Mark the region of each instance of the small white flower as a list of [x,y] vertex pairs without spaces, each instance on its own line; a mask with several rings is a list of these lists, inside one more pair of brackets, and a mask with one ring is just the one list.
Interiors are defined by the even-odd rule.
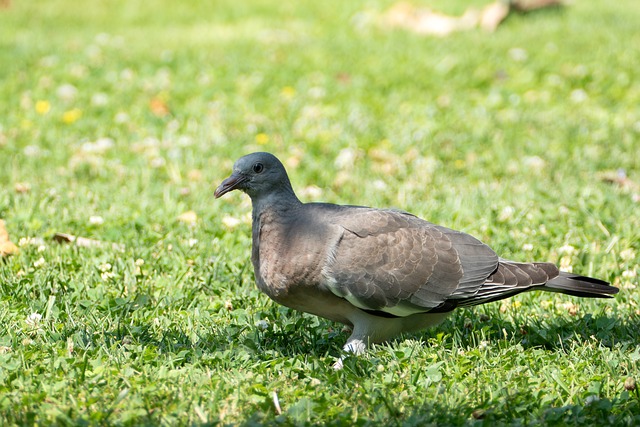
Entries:
[[42,152],[42,151],[39,146],[33,145],[29,145],[24,148],[23,153],[28,157],[35,157],[39,156]]
[[630,248],[629,248],[622,250],[620,253],[620,258],[624,261],[629,261],[633,260],[636,256],[636,254],[634,250]]
[[489,342],[488,341],[484,341],[484,340],[480,342],[478,346],[479,349],[483,349],[487,348],[489,343],[487,343]]
[[306,198],[315,199],[319,199],[322,195],[322,189],[319,187],[315,185],[311,185],[306,187],[305,187],[300,191],[300,195]]
[[570,97],[571,101],[575,103],[581,103],[587,100],[588,98],[588,94],[582,89],[576,89],[571,92]]
[[189,247],[193,247],[193,246],[197,245],[198,241],[198,239],[192,238],[193,239],[189,239],[188,242]]
[[372,182],[374,189],[381,191],[386,190],[387,188],[387,184],[382,180],[379,179]]
[[505,206],[501,211],[498,217],[498,221],[502,222],[506,221],[512,217],[515,212],[515,208],[511,206]]
[[120,78],[123,80],[131,80],[135,77],[135,73],[129,68],[125,68],[120,74]]
[[104,263],[99,266],[99,270],[102,272],[106,272],[111,271],[112,267],[113,266],[109,263]]
[[56,93],[58,97],[64,101],[69,102],[73,101],[76,98],[78,91],[73,85],[69,84],[64,84],[58,88]]
[[222,218],[222,224],[226,227],[230,229],[232,229],[236,227],[241,224],[241,220],[235,217],[234,217],[227,215]]
[[523,161],[524,165],[529,168],[536,171],[539,171],[545,168],[546,164],[546,163],[541,157],[537,156],[528,156],[523,159]]
[[90,216],[89,221],[90,224],[93,225],[101,225],[104,223],[104,219],[100,216]]
[[561,254],[571,255],[575,253],[576,251],[575,247],[571,246],[573,245],[566,244],[564,245],[558,249],[558,252]]
[[144,260],[139,258],[140,259],[136,259],[135,264],[135,265],[139,267],[145,264],[145,261]]
[[102,272],[100,275],[103,281],[107,281],[115,276],[114,273],[113,273],[109,271],[104,271],[106,272]]
[[114,120],[115,122],[119,124],[127,123],[129,120],[129,116],[127,113],[123,112],[119,112],[115,115]]
[[622,272],[622,277],[626,279],[631,279],[635,278],[637,274],[635,270],[626,270]]
[[596,395],[589,395],[585,400],[585,405],[590,405],[599,401],[601,399]]
[[91,100],[91,104],[94,106],[101,107],[107,105],[109,101],[109,98],[107,94],[103,93],[97,93],[92,96]]
[[324,88],[317,86],[313,87],[308,90],[308,93],[311,98],[318,99],[322,98],[325,96],[326,92]]
[[113,147],[115,144],[114,140],[111,138],[105,137],[101,137],[96,140],[95,144],[97,148],[101,151],[105,151]]
[[97,44],[103,45],[107,45],[109,42],[111,38],[111,36],[107,33],[99,33],[95,36],[95,40]]
[[571,256],[567,255],[564,255],[560,260],[560,270],[568,272],[572,272],[572,261]]
[[261,320],[256,323],[256,327],[261,330],[265,330],[268,329],[269,325],[268,321],[263,319],[264,320]]
[[39,247],[38,245],[37,252],[44,252],[46,250],[46,246],[44,245],[40,245]]
[[166,160],[162,157],[156,157],[152,159],[150,163],[152,168],[159,168],[163,167],[166,163]]
[[532,251],[534,247],[533,246],[531,243],[525,243],[524,245],[523,243],[522,249],[525,251]]
[[39,268],[45,265],[46,263],[45,259],[42,257],[33,263],[33,265],[35,268]]
[[28,315],[25,321],[27,325],[34,328],[38,326],[42,318],[42,315],[36,312],[32,312],[29,316]]
[[521,62],[525,61],[528,57],[528,54],[526,50],[521,48],[513,48],[509,50],[509,55],[513,60],[517,62]]
[[94,142],[87,142],[81,145],[81,150],[86,153],[96,153],[100,154],[104,153],[115,145],[113,139],[109,138],[100,138]]
[[340,151],[334,162],[335,166],[339,169],[345,169],[353,167],[357,154],[355,150],[350,148],[345,148]]

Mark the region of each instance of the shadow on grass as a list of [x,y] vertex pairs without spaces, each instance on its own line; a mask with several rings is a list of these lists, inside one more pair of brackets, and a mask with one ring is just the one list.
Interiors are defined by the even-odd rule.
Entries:
[[570,344],[594,340],[605,347],[612,348],[617,344],[636,345],[640,340],[640,316],[633,315],[625,318],[600,314],[596,315],[590,314],[569,317],[563,316],[546,318],[517,316],[512,320],[507,320],[499,316],[487,318],[486,314],[471,310],[451,318],[440,327],[428,332],[434,336],[437,329],[452,331],[455,342],[465,346],[475,346],[479,344],[479,340],[498,341],[506,339],[519,344],[526,348],[543,348],[549,350],[562,350]]
[[[94,341],[99,338],[109,347],[116,345],[128,346],[153,357],[159,354],[171,359],[173,365],[180,365],[209,360],[231,366],[237,360],[268,361],[306,356],[317,359],[339,356],[349,333],[338,324],[272,304],[261,311],[230,318],[209,328],[199,328],[196,333],[185,325],[176,324],[160,330],[153,327],[150,321],[136,320],[132,325],[130,315],[134,309],[126,305],[108,308],[116,319],[111,328],[96,336],[84,333],[82,340],[87,345],[100,345]],[[637,345],[640,340],[640,316],[630,313],[625,317],[610,316],[604,313],[573,316],[566,314],[555,317],[543,317],[540,312],[521,310],[500,314],[496,305],[483,307],[456,311],[440,326],[396,338],[395,345],[407,338],[422,339],[426,348],[433,339],[449,349],[466,349],[476,347],[485,340],[499,346],[520,344],[524,349],[535,348],[564,352],[586,342],[595,342],[605,347]]]
[[[558,317],[545,319],[520,317],[512,320],[507,320],[499,316],[487,318],[485,314],[474,310],[458,311],[439,326],[399,337],[394,342],[399,342],[408,337],[434,339],[445,331],[452,337],[450,346],[475,347],[482,341],[500,342],[506,339],[525,348],[542,348],[553,351],[563,350],[572,344],[595,340],[601,345],[612,349],[616,345],[636,345],[640,340],[640,316],[633,315],[625,318],[590,314],[571,317]],[[342,332],[342,325],[322,320],[318,321],[291,311],[290,321],[278,328],[263,332],[250,333],[244,338],[257,340],[249,346],[261,352],[268,352],[284,357],[305,354],[323,356],[329,354],[337,357],[350,332]]]

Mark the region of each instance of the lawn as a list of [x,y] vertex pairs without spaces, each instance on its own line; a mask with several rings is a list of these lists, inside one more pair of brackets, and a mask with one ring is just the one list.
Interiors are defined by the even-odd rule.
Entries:
[[[301,2],[96,0],[91,2],[14,0],[0,4],[0,216],[19,252],[0,261],[0,425],[472,425],[640,425],[640,393],[631,380],[640,380],[640,60],[640,7],[636,1],[575,0],[569,7],[512,16],[493,34],[472,30],[437,39],[382,27],[378,17],[394,3],[390,0]],[[441,326],[373,347],[365,356],[347,358],[342,372],[331,369],[348,335],[339,325],[278,306],[257,290],[250,261],[250,201],[238,191],[214,201],[213,190],[230,172],[234,159],[253,151],[271,151],[283,160],[301,200],[402,208],[431,221],[476,235],[507,259],[555,261],[565,269],[607,280],[621,288],[614,300],[584,300],[563,295],[532,293],[455,313]],[[462,13],[467,1],[429,3],[448,13]],[[57,232],[94,240],[95,245],[55,241]]]

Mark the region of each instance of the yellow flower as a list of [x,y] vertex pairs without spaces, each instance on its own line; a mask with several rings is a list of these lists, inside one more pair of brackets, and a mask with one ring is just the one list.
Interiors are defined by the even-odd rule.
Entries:
[[292,98],[295,96],[296,92],[295,88],[294,88],[290,86],[284,86],[281,91],[281,95],[286,98]]
[[38,114],[43,115],[47,114],[50,110],[51,106],[49,102],[45,100],[40,100],[36,102],[35,106],[35,110]]
[[82,111],[78,109],[73,109],[67,111],[63,113],[62,120],[65,124],[71,124],[77,121],[82,115]]
[[269,137],[267,134],[263,133],[258,133],[255,137],[255,139],[256,143],[260,145],[264,145],[268,143],[269,141]]

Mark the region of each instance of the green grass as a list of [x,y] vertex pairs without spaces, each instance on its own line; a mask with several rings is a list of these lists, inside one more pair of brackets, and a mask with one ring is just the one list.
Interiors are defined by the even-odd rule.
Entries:
[[[472,31],[441,39],[379,29],[373,17],[391,5],[391,1],[268,2],[261,0],[175,3],[105,0],[87,3],[16,1],[0,12],[0,213],[15,244],[22,240],[21,252],[0,264],[0,425],[213,425],[217,424],[436,425],[639,425],[640,393],[623,389],[628,376],[640,379],[640,297],[637,291],[640,254],[639,190],[606,184],[599,174],[624,169],[631,180],[640,183],[640,63],[638,57],[640,9],[634,0],[574,2],[569,8],[512,16],[493,34]],[[431,221],[477,235],[506,257],[521,260],[551,260],[622,287],[615,300],[584,300],[550,294],[529,294],[454,314],[442,326],[375,347],[363,357],[346,359],[342,372],[330,368],[347,336],[339,325],[277,306],[256,290],[250,259],[249,200],[238,192],[214,202],[213,191],[239,156],[255,150],[270,150],[286,162],[294,185],[304,199],[403,208]],[[85,249],[52,241],[57,231],[123,245]],[[461,13],[466,2],[438,2],[443,10]],[[177,220],[187,210],[198,214],[194,225]],[[278,396],[283,414],[275,414],[273,392]],[[153,114],[150,103],[168,110],[166,115]],[[355,158],[352,166],[336,160],[348,155]],[[17,183],[29,184],[29,192],[16,192]]]

